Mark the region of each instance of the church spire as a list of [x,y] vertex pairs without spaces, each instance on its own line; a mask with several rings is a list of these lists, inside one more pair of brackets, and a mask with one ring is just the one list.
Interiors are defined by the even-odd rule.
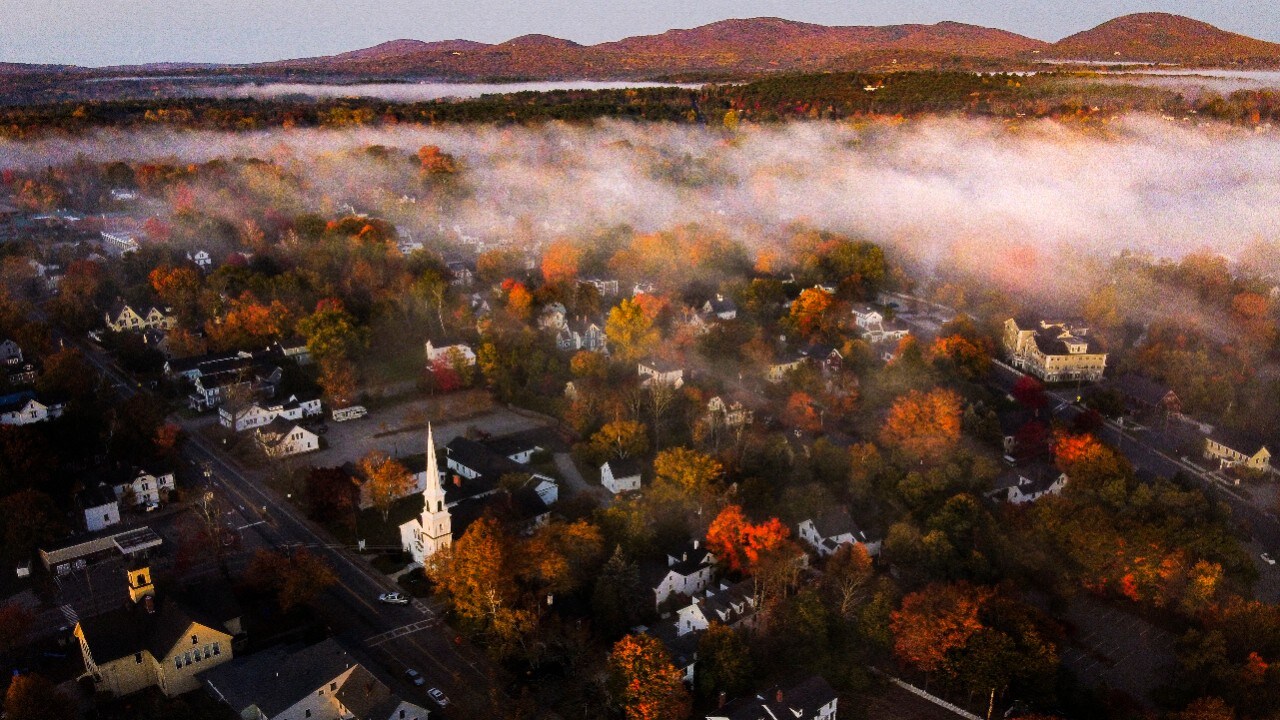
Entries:
[[426,478],[423,492],[426,512],[440,512],[444,510],[444,490],[441,484],[432,427],[429,422],[428,427],[426,457]]

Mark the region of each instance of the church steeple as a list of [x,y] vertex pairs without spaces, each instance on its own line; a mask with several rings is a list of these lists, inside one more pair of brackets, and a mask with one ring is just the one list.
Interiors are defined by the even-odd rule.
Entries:
[[443,548],[451,545],[451,514],[446,504],[444,487],[441,483],[432,428],[429,423],[428,428],[426,459],[426,475],[423,493],[424,507],[420,522],[418,542],[422,553],[421,562]]
[[423,493],[425,502],[424,513],[431,512],[440,512],[445,510],[444,506],[445,494],[440,479],[432,426],[428,424],[427,446],[426,453],[426,479]]

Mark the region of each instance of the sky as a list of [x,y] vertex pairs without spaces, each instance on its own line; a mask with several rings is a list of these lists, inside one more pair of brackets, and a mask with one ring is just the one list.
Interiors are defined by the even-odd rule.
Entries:
[[1280,43],[1280,4],[1270,0],[953,0],[649,0],[638,2],[593,0],[0,0],[0,62],[56,63],[94,66],[173,61],[196,62],[250,62],[339,53],[399,38],[434,40],[461,38],[496,43],[527,33],[543,33],[588,44],[728,19],[770,16],[831,25],[876,25],[953,20],[1009,30],[1050,42],[1131,12],[1162,11],[1190,16],[1232,31]]

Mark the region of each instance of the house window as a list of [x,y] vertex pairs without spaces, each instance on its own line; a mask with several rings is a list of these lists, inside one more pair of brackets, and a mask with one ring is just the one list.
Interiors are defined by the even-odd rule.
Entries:
[[198,644],[198,637],[197,635],[193,635],[191,636],[192,644],[194,645]]
[[330,682],[330,690],[332,691],[336,691],[337,687],[336,686],[336,682],[332,682],[331,684]]
[[138,665],[142,663],[142,654],[143,653],[139,652],[135,654],[135,661]]
[[306,710],[305,711],[305,716],[306,718],[310,718],[312,714],[312,710],[308,709]]
[[220,655],[220,648],[218,643],[214,643],[213,646],[213,655],[216,656]]
[[318,690],[317,695],[319,696],[323,696],[324,694],[324,689],[322,688]]
[[181,669],[182,665],[182,658],[180,657],[175,657],[175,668],[177,669]]

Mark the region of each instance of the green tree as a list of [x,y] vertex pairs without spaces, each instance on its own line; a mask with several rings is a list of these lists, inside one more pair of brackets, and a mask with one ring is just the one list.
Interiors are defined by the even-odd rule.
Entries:
[[753,672],[753,665],[747,643],[736,631],[718,622],[712,621],[699,639],[697,653],[698,663],[695,678],[698,695],[705,700],[713,699],[722,691],[732,698],[749,691]]

